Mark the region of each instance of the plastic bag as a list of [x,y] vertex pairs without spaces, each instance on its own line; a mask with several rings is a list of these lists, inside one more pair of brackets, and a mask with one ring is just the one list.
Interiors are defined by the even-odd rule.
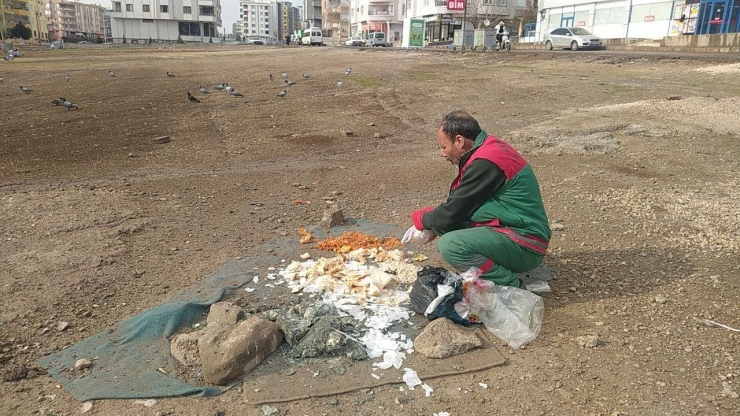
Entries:
[[410,295],[412,309],[418,313],[423,314],[430,320],[442,317],[448,318],[454,322],[466,326],[470,324],[468,320],[460,316],[456,310],[455,304],[463,300],[462,280],[458,275],[445,269],[426,266],[417,274],[417,279],[414,283]]
[[544,302],[542,298],[526,290],[507,286],[499,286],[488,280],[478,278],[465,282],[464,296],[470,307],[470,320],[474,323],[476,318],[485,325],[487,329],[505,342],[512,348],[516,349],[536,338],[541,328],[544,312]]

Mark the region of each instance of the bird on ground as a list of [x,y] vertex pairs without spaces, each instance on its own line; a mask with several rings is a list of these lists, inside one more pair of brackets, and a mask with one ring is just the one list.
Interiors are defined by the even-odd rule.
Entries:
[[285,82],[285,83],[287,86],[291,86],[296,85],[296,82],[292,81],[290,81],[286,79]]
[[272,82],[274,81],[274,78],[272,74],[269,74],[269,81]]
[[225,91],[228,93],[230,93],[235,90],[234,88],[227,84],[225,84]]
[[200,103],[200,100],[199,100],[189,92],[187,92],[187,97],[188,101],[195,103]]
[[307,74],[303,73],[305,74],[302,74],[302,76],[304,79],[308,79],[312,77],[311,76]]
[[172,73],[168,71],[166,73],[167,77],[168,77],[172,78],[176,76]]
[[29,94],[34,92],[33,90],[29,88],[24,86],[20,86],[20,88],[24,93]]
[[62,105],[67,101],[67,99],[63,97],[59,97],[52,100],[51,103],[57,106]]
[[109,69],[108,74],[111,77],[116,77],[116,76],[111,69],[110,71]]
[[68,73],[65,78],[65,81],[68,82],[70,81],[70,76]]
[[288,76],[286,72],[284,70],[282,73],[283,78],[286,79],[287,79]]
[[210,94],[210,93],[207,89],[202,86],[199,86],[199,91],[203,94]]
[[339,80],[337,81],[337,85],[339,88],[343,88],[344,84],[341,80]]
[[75,104],[74,104],[69,101],[65,100],[63,103],[63,106],[68,109],[79,109],[79,107]]
[[224,90],[227,85],[228,87],[228,84],[227,83],[223,83],[214,87],[215,90]]
[[349,67],[345,70],[345,75],[350,75],[352,71],[352,69],[353,68]]
[[229,93],[233,96],[238,97],[243,97],[243,94],[242,94],[235,89],[231,89],[233,90]]
[[282,90],[277,96],[281,98],[285,98],[287,94],[287,91],[286,90]]

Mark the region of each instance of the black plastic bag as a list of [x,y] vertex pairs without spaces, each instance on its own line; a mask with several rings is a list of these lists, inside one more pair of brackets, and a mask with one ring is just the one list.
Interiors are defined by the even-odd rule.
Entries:
[[[428,307],[438,296],[437,286],[444,284],[447,279],[453,274],[444,268],[439,268],[426,266],[417,273],[417,278],[410,293],[411,309],[420,314],[424,315]],[[462,285],[462,280],[456,280],[450,284],[454,290],[451,294],[447,295],[427,317],[430,321],[440,317],[444,317],[449,319],[456,323],[466,326],[470,324],[469,320],[462,318],[455,310],[454,305],[463,300]]]

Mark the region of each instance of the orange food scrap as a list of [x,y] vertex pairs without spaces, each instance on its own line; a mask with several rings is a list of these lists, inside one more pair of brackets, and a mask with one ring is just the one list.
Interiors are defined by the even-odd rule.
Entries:
[[297,199],[293,201],[293,204],[300,205],[310,205],[311,203],[310,201]]
[[340,254],[344,254],[354,250],[362,248],[366,249],[379,248],[386,250],[390,250],[400,246],[401,242],[395,237],[389,237],[379,238],[359,232],[344,232],[341,236],[329,238],[318,243],[319,250],[332,251]]
[[301,228],[298,232],[299,235],[301,235],[300,241],[299,239],[300,244],[306,244],[312,241],[313,240],[313,236],[303,228]]

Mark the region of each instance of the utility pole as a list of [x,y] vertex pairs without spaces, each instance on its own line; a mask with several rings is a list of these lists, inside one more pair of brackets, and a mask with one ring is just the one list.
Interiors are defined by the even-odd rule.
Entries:
[[2,49],[4,49],[4,46],[5,40],[7,36],[7,23],[5,15],[5,10],[6,12],[4,0],[0,0],[0,13],[2,16],[2,29],[0,32],[0,37],[3,41]]

